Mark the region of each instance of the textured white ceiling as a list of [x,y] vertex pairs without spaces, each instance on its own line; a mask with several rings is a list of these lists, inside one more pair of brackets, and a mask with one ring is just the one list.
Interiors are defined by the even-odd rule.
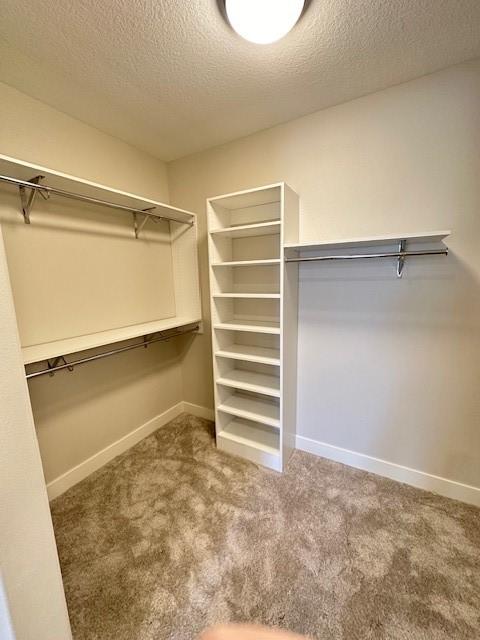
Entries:
[[253,132],[480,55],[480,0],[312,0],[297,26],[284,40],[269,46],[253,45],[239,38],[224,21],[215,0],[34,0],[0,0],[0,79],[37,98],[108,133],[118,137],[167,161]]

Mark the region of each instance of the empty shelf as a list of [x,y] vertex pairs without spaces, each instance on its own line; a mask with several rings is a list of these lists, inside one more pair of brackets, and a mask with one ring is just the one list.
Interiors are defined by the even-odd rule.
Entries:
[[280,351],[276,349],[247,345],[232,344],[215,352],[215,356],[265,364],[280,365]]
[[181,327],[200,322],[200,318],[174,317],[100,332],[46,343],[23,347],[22,351],[24,364],[28,364],[54,358],[58,356],[70,354],[94,348],[155,333]]
[[218,267],[223,266],[230,267],[253,266],[276,265],[281,263],[280,259],[261,259],[259,260],[251,260],[231,261],[215,263],[211,263],[213,267]]
[[210,203],[219,205],[223,208],[229,210],[235,210],[241,208],[255,207],[266,204],[281,202],[283,183],[275,183],[265,186],[226,194],[208,199]]
[[17,179],[30,181],[33,175],[41,175],[45,177],[44,184],[53,188],[75,193],[81,196],[110,202],[123,207],[132,207],[139,210],[145,209],[171,220],[190,224],[194,222],[196,216],[190,212],[147,198],[126,192],[70,175],[20,160],[4,155],[0,155],[0,175],[5,176],[13,176]]
[[278,405],[263,399],[255,397],[249,397],[233,394],[218,406],[218,410],[236,416],[271,426],[280,429],[279,409]]
[[266,426],[258,424],[251,424],[238,419],[233,419],[223,430],[218,433],[218,436],[225,438],[234,442],[256,448],[271,454],[275,454],[279,455],[279,433]]
[[398,244],[402,240],[406,240],[410,243],[420,243],[439,242],[452,233],[448,230],[423,232],[377,236],[355,238],[340,240],[294,243],[288,243],[284,245],[285,250],[303,250],[336,249],[375,246]]
[[241,331],[273,334],[277,335],[280,334],[280,326],[279,322],[271,322],[252,320],[237,320],[235,319],[223,322],[217,322],[213,325],[215,329],[221,329],[235,331]]
[[246,299],[280,299],[280,293],[234,293],[219,293],[213,294],[213,298],[223,298]]
[[210,235],[217,235],[223,237],[239,238],[275,234],[280,234],[281,223],[279,219],[274,221],[262,222],[229,227],[225,228],[212,230]]
[[221,385],[248,391],[260,393],[276,397],[280,397],[280,378],[275,376],[267,375],[255,372],[237,369],[233,369],[217,378],[216,382]]

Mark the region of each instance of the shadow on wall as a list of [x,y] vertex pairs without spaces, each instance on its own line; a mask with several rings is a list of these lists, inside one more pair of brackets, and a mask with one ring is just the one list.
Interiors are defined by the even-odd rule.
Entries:
[[402,280],[396,278],[394,261],[367,261],[303,265],[300,272],[298,408],[298,433],[309,438],[476,486],[480,486],[480,470],[478,464],[480,403],[478,389],[480,377],[480,282],[457,256],[450,254],[448,258],[440,257],[408,259]]

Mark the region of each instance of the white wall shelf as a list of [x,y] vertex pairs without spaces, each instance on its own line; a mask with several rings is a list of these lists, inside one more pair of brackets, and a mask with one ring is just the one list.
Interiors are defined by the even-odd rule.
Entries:
[[279,442],[278,433],[271,429],[265,428],[261,425],[254,426],[239,419],[233,419],[223,431],[219,433],[219,437],[227,438],[235,442],[248,445],[274,455],[279,455]]
[[251,345],[230,344],[226,347],[215,352],[215,356],[239,360],[249,362],[279,366],[280,364],[280,350],[266,347],[262,347]]
[[212,295],[215,298],[223,298],[246,299],[280,299],[280,293],[216,293]]
[[229,414],[280,429],[279,409],[278,405],[270,402],[260,396],[250,397],[240,395],[233,393],[218,405],[218,410]]
[[240,260],[234,261],[216,262],[211,264],[212,267],[245,267],[258,266],[279,265],[281,261],[280,259],[257,259],[255,260]]
[[256,320],[255,321],[249,320],[230,320],[232,321],[216,322],[212,325],[216,329],[220,329],[232,331],[242,331],[269,334],[280,335],[280,324],[277,322],[271,322]]
[[24,364],[29,364],[79,352],[128,340],[139,337],[183,327],[201,322],[201,318],[176,317],[104,331],[89,335],[75,337],[42,344],[34,345],[22,348]]
[[[77,194],[82,197],[105,201],[126,209],[130,208],[140,211],[148,209],[151,214],[184,224],[195,224],[195,214],[164,203],[113,188],[67,174],[49,169],[45,167],[0,154],[0,178],[10,177],[24,181],[30,181],[37,176],[43,176],[38,185],[43,185],[64,191]],[[14,183],[11,188],[16,188]]]
[[298,197],[286,184],[278,184],[212,198],[207,201],[209,237],[209,248],[215,395],[217,447],[281,472],[294,446],[296,403],[296,316],[298,283],[294,276],[295,266],[286,267],[283,261],[283,244],[298,241]]
[[402,278],[405,261],[414,257],[448,255],[448,249],[441,241],[449,235],[451,231],[433,231],[426,232],[376,236],[342,240],[301,243],[292,243],[284,245],[284,259],[287,264],[306,262],[318,262],[375,259],[397,259],[397,277]]
[[309,250],[354,248],[378,246],[389,246],[397,244],[402,240],[406,240],[408,243],[421,244],[433,243],[442,241],[451,234],[451,230],[444,230],[440,231],[435,231],[399,234],[394,234],[362,237],[346,239],[330,240],[311,242],[285,243],[284,250]]
[[278,431],[264,425],[249,422],[239,418],[234,418],[221,430],[217,431],[217,446],[223,450],[235,455],[239,455],[249,459],[253,462],[257,463],[278,471],[282,471],[282,459],[280,449],[280,436]]
[[217,379],[217,383],[225,386],[267,395],[274,397],[280,397],[280,379],[277,377],[263,374],[252,371],[237,369],[232,369],[221,375]]
[[279,234],[281,229],[281,221],[268,221],[266,222],[256,223],[212,230],[210,233],[213,235],[219,235],[223,237],[237,238],[246,237],[251,237],[274,234]]
[[[262,207],[266,208],[269,204],[280,204],[281,196],[280,190],[284,183],[275,183],[271,185],[235,192],[228,194],[209,198],[208,201],[216,210],[220,209],[225,211],[234,212],[238,210],[252,209],[258,207]],[[218,224],[217,226],[211,228],[218,228]]]

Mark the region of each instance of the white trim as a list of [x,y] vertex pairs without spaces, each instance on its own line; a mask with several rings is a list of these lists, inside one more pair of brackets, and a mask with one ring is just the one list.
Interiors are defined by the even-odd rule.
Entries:
[[303,451],[379,475],[428,491],[450,498],[478,506],[480,506],[480,488],[468,485],[397,464],[315,440],[302,436],[296,435],[296,448]]
[[[47,484],[47,492],[50,500],[54,499],[122,453],[126,451],[139,442],[184,412],[190,410],[185,408],[185,404],[189,406],[189,403],[179,402],[177,404],[163,412],[118,440],[53,480]],[[191,405],[193,408],[197,405]]]
[[206,407],[187,402],[183,402],[183,412],[208,420],[213,421],[215,420],[214,410]]

